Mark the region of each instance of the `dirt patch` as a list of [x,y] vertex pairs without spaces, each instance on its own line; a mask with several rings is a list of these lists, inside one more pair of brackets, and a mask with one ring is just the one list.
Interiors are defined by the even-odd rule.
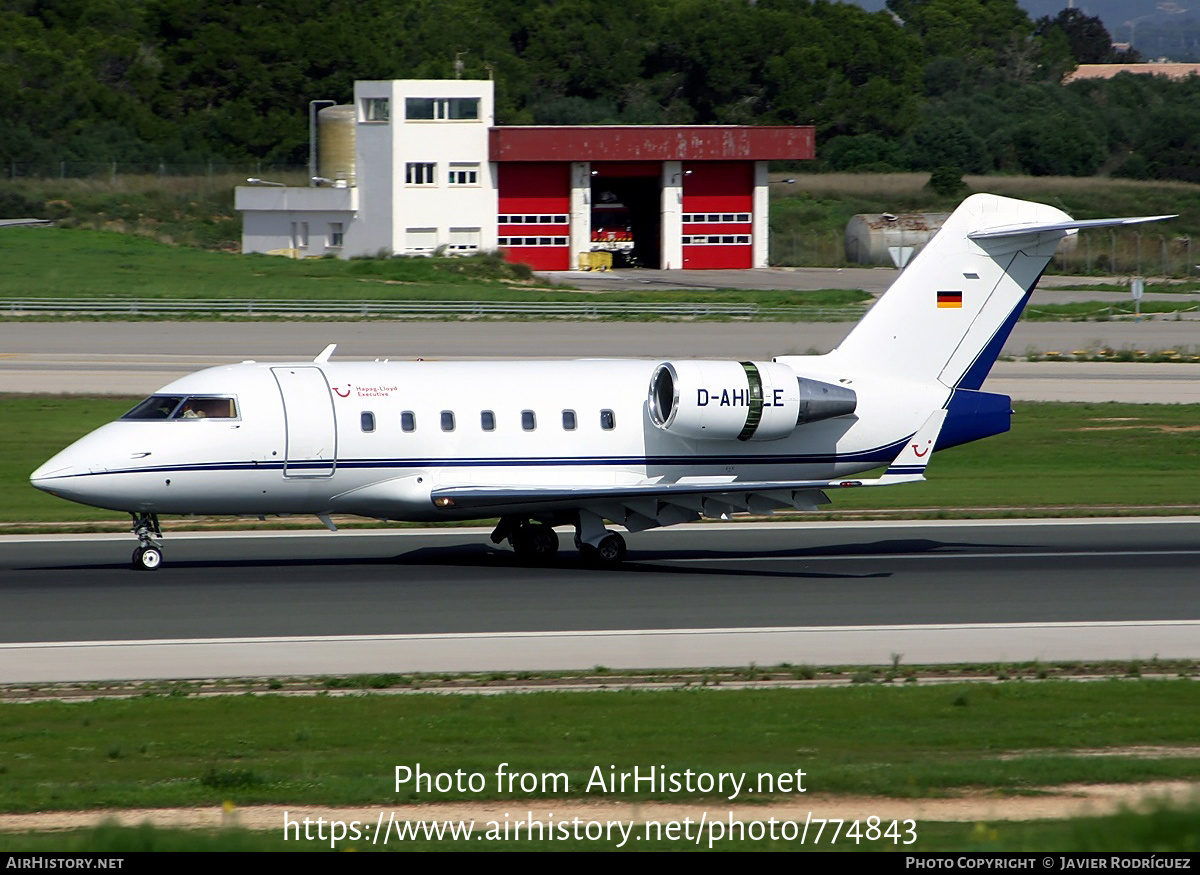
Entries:
[[1110,431],[1149,430],[1156,430],[1163,433],[1180,433],[1200,431],[1200,425],[1194,426],[1183,426],[1146,424],[1129,425],[1097,426],[1082,427],[1075,430],[1081,432]]
[[255,830],[281,830],[286,819],[302,823],[304,818],[349,821],[375,826],[382,810],[386,818],[394,814],[395,820],[475,821],[478,828],[490,820],[567,820],[574,818],[597,821],[682,821],[685,817],[745,821],[783,820],[804,821],[811,814],[815,818],[904,820],[954,822],[1042,820],[1104,815],[1154,804],[1186,804],[1200,799],[1200,782],[1171,781],[1128,785],[1071,785],[1046,788],[1038,795],[1002,796],[980,791],[944,799],[908,799],[811,793],[795,795],[766,804],[734,804],[598,802],[578,800],[511,800],[506,802],[446,803],[377,807],[272,806],[101,810],[23,814],[0,814],[0,832],[50,831],[83,829],[114,821],[126,826],[149,823],[162,828],[209,829],[232,826]]
[[1029,757],[1045,757],[1058,756],[1087,758],[1098,757],[1118,757],[1140,759],[1185,758],[1200,757],[1200,746],[1152,746],[1144,745],[1116,748],[1106,748],[1062,750],[1052,750],[1048,749],[1016,751],[1003,754],[996,758],[1003,760],[1011,760]]

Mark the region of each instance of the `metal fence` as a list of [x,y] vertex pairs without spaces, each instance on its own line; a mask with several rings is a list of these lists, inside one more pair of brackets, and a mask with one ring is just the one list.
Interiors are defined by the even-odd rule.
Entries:
[[197,177],[234,176],[245,177],[298,176],[306,180],[309,175],[307,167],[300,165],[287,165],[257,162],[230,163],[221,161],[181,164],[152,161],[68,161],[47,159],[43,161],[31,162],[8,161],[0,165],[0,173],[6,179],[93,179],[114,181],[126,177]]
[[859,319],[867,307],[864,303],[842,307],[762,306],[751,304],[620,302],[502,302],[446,301],[201,299],[67,298],[30,298],[0,300],[0,312],[11,316],[47,313],[143,317],[193,315],[234,316],[252,318],[266,316],[296,317],[317,316],[340,316],[360,318],[498,319],[605,319],[618,318],[717,319],[780,321],[827,321]]
[[[1191,236],[1131,230],[1095,230],[1080,232],[1076,237],[1061,244],[1051,264],[1051,272],[1068,275],[1123,275],[1189,277],[1200,275],[1200,246],[1194,246]],[[770,261],[774,265],[805,267],[848,266],[844,234],[836,231],[773,231],[770,238]]]

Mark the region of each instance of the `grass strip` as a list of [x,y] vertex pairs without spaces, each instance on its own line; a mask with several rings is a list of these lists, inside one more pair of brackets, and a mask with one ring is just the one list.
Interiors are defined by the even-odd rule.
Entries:
[[[1057,680],[945,685],[875,684],[810,689],[545,692],[514,695],[223,696],[204,698],[173,695],[120,700],[7,704],[0,709],[0,811],[17,812],[76,809],[237,804],[382,805],[421,802],[575,798],[594,802],[705,799],[724,802],[728,794],[616,790],[594,778],[654,766],[668,772],[803,773],[808,792],[880,795],[905,798],[937,797],[971,789],[1018,795],[1065,783],[1118,783],[1200,778],[1194,728],[1200,718],[1200,689],[1194,680],[1113,679],[1083,684]],[[426,774],[482,774],[481,790],[396,787],[394,769],[419,764]],[[497,786],[496,771],[503,762],[508,773],[532,777],[525,791]],[[757,794],[734,801],[763,801],[771,795]]]
[[871,300],[871,295],[858,290],[774,291],[689,289],[683,290],[640,289],[630,292],[581,293],[566,287],[541,288],[526,265],[511,265],[496,254],[444,258],[292,259],[260,255],[242,255],[170,246],[144,237],[99,231],[37,228],[11,228],[0,233],[0,259],[6,267],[0,275],[0,301],[41,297],[113,299],[227,299],[331,301],[354,300],[401,301],[585,302],[599,298],[608,302],[692,303],[698,299],[706,303],[756,304],[762,306],[843,307]]

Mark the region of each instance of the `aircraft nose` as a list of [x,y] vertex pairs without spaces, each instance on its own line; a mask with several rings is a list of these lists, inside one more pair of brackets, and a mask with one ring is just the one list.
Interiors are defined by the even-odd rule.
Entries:
[[55,480],[67,477],[80,473],[80,469],[74,465],[66,463],[62,458],[62,453],[49,460],[30,474],[30,485],[47,492]]
[[95,465],[87,464],[71,446],[57,454],[30,474],[30,482],[33,487],[57,496],[74,500],[82,500],[82,481],[89,479],[85,475],[100,473]]

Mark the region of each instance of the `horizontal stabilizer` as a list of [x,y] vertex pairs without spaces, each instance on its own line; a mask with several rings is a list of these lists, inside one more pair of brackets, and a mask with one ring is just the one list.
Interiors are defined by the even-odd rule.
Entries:
[[1082,229],[1121,226],[1165,220],[1177,217],[1174,215],[1095,219],[1091,220],[1072,220],[1065,222],[1042,224],[1017,224],[977,230],[966,235],[972,240],[995,239],[1047,232],[1064,232]]

